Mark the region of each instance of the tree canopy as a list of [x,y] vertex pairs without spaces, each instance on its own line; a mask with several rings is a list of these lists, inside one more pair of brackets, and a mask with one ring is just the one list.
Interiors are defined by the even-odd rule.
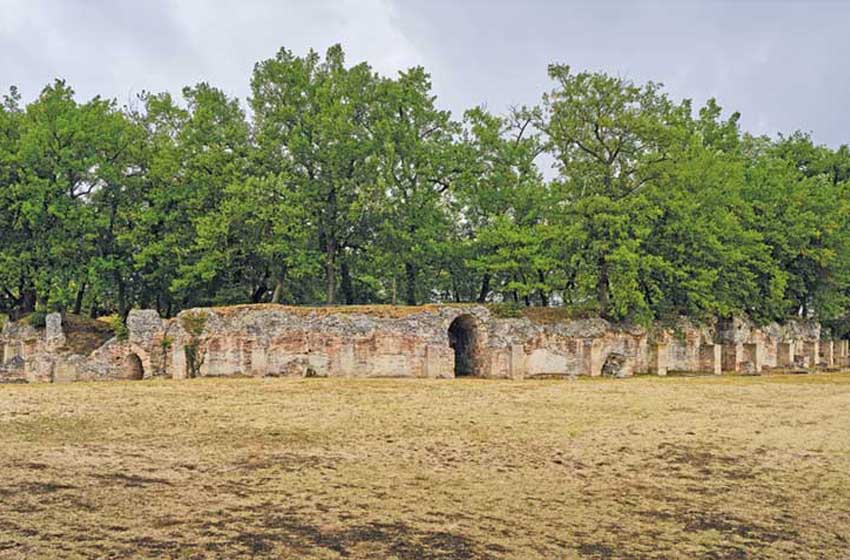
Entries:
[[501,115],[476,106],[457,116],[440,107],[426,69],[414,67],[387,78],[364,63],[350,65],[338,44],[323,56],[313,50],[301,56],[285,49],[254,66],[249,100],[238,100],[206,82],[184,88],[180,94],[143,92],[129,108],[99,97],[81,102],[67,83],[58,79],[27,104],[13,87],[0,103],[0,311],[15,316],[46,309],[124,317],[132,307],[154,307],[165,316],[198,305],[270,302],[296,304],[507,302],[515,305],[564,306],[581,313],[642,323],[685,315],[699,319],[744,314],[762,323],[796,316],[818,319],[844,334],[850,299],[850,149],[821,146],[799,130],[772,138],[742,132],[737,113],[725,113],[714,99],[696,109],[690,100],[673,100],[659,83],[640,84],[600,72],[576,72],[561,63],[548,67],[552,85],[536,106],[507,108]]

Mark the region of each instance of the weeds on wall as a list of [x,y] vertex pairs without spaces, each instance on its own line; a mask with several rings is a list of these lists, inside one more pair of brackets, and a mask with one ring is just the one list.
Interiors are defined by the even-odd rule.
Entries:
[[109,324],[116,338],[121,341],[126,341],[129,337],[129,330],[125,323],[119,315],[114,315],[109,317]]
[[208,317],[204,313],[194,312],[183,315],[180,320],[182,326],[189,336],[189,340],[184,346],[184,353],[186,361],[187,377],[194,378],[200,376],[200,369],[203,364],[205,356],[200,350],[200,338],[205,329]]

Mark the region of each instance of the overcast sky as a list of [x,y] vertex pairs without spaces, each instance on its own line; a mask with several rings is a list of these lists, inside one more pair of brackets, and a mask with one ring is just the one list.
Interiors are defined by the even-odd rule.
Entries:
[[282,45],[300,54],[312,47],[323,52],[331,43],[342,42],[350,63],[366,60],[385,75],[413,65],[423,65],[431,74],[442,105],[458,114],[468,107],[482,103],[497,112],[511,105],[538,103],[541,93],[551,87],[545,73],[548,62],[565,62],[577,70],[600,70],[642,81],[661,81],[675,98],[688,97],[699,103],[714,95],[725,109],[741,111],[743,128],[756,133],[773,134],[801,129],[812,133],[816,142],[835,146],[850,141],[850,1],[680,1],[431,0],[0,0],[0,88],[18,85],[27,101],[35,97],[44,84],[63,76],[84,100],[98,93],[124,103],[141,90],[177,92],[182,86],[204,80],[244,99],[248,94],[250,74],[255,61],[271,57]]

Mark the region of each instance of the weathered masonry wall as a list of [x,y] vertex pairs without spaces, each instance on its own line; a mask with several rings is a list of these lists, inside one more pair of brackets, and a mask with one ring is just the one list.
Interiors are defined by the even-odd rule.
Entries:
[[310,376],[447,378],[464,375],[518,379],[551,376],[606,375],[628,376],[637,373],[699,372],[718,374],[725,372],[756,373],[771,369],[829,368],[850,366],[848,341],[821,340],[818,324],[799,322],[756,328],[740,319],[698,329],[683,321],[675,330],[630,328],[595,319],[539,324],[526,318],[498,319],[484,306],[450,306],[342,308],[330,309],[263,305],[188,310],[167,321],[151,310],[137,310],[129,313],[127,339],[110,338],[90,352],[80,352],[67,343],[68,336],[60,314],[49,314],[44,330],[20,323],[7,323],[0,334],[0,381],[33,382],[193,377],[198,376]]

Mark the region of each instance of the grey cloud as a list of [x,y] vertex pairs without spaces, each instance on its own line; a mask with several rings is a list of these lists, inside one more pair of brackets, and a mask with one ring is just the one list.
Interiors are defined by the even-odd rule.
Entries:
[[99,93],[123,102],[142,89],[179,91],[181,87],[204,79],[237,96],[247,97],[251,69],[256,61],[272,56],[281,45],[300,53],[311,47],[321,51],[336,42],[342,42],[352,62],[367,60],[379,71],[387,74],[420,63],[430,71],[442,103],[456,113],[482,102],[498,112],[512,104],[534,104],[550,85],[545,73],[548,62],[565,62],[577,69],[601,70],[643,81],[661,81],[675,98],[688,97],[699,103],[714,95],[726,109],[742,111],[744,127],[758,134],[810,129],[818,142],[834,145],[847,142],[850,125],[850,17],[850,3],[835,1],[726,2],[722,1],[568,2],[549,1],[411,0],[226,1],[222,0],[0,0],[0,88],[17,83],[28,100],[55,77],[66,77],[83,99]]

